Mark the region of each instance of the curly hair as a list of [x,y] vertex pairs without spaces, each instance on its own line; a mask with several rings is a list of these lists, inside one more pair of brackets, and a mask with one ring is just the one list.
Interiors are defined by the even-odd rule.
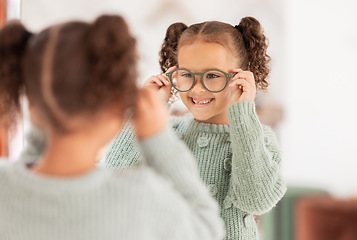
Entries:
[[71,116],[80,114],[91,115],[106,107],[115,107],[119,114],[124,114],[125,110],[133,106],[137,93],[136,82],[137,75],[136,64],[137,60],[136,41],[132,36],[124,19],[119,16],[102,15],[92,23],[74,21],[50,27],[37,34],[30,34],[20,22],[11,22],[5,25],[0,31],[0,96],[1,102],[0,111],[9,115],[19,110],[19,97],[24,89],[31,104],[35,104],[41,109],[41,113],[60,131],[66,131],[66,121],[61,120],[60,115]]
[[170,67],[178,65],[177,60],[177,56],[179,48],[184,45],[193,43],[196,40],[202,40],[208,42],[218,43],[228,48],[234,55],[237,60],[239,60],[239,65],[242,69],[251,71],[254,75],[257,88],[263,90],[267,90],[269,84],[267,80],[270,70],[269,62],[271,61],[270,57],[267,53],[267,48],[268,46],[267,39],[263,33],[263,29],[260,24],[259,21],[252,17],[244,17],[236,27],[229,24],[217,21],[209,21],[192,25],[188,27],[182,23],[175,23],[169,26],[167,30],[166,35],[159,54],[160,56],[160,65],[163,72],[167,71]]
[[187,29],[187,25],[186,25],[182,23],[175,23],[171,25],[170,25],[166,32],[166,35],[159,53],[160,59],[159,61],[162,72],[166,72],[169,68],[173,66],[177,66],[177,48],[179,41],[180,38],[183,32]]
[[20,109],[20,97],[23,92],[23,70],[21,65],[21,61],[24,53],[26,43],[32,34],[25,29],[18,21],[11,21],[0,30],[0,60],[1,58],[0,67],[0,126],[8,128],[13,127],[13,123],[16,121],[17,115]]
[[[241,33],[246,51],[246,57],[243,57],[244,61],[243,64],[248,69],[253,72],[255,78],[256,84],[260,89],[265,90],[268,88],[269,84],[266,79],[271,71],[269,64],[271,60],[270,56],[267,54],[268,42],[267,38],[263,33],[263,29],[260,24],[259,21],[252,17],[244,17],[240,22],[238,26],[239,32]],[[239,56],[244,56],[243,51]],[[235,42],[239,42],[239,36]]]

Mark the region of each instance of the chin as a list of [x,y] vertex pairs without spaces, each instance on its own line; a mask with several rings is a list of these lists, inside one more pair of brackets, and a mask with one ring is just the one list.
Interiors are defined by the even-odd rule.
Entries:
[[193,115],[195,120],[199,122],[210,123],[211,117],[207,116],[198,116],[194,114]]

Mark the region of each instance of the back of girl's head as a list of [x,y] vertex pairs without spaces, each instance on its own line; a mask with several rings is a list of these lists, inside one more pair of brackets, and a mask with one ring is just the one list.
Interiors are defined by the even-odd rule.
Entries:
[[257,87],[265,91],[269,85],[266,79],[270,71],[270,67],[268,65],[270,58],[267,54],[267,40],[260,24],[254,17],[245,17],[240,21],[239,25],[233,26],[226,23],[216,21],[212,21],[195,24],[188,26],[182,23],[175,23],[169,26],[160,52],[160,61],[161,69],[163,72],[167,71],[170,67],[178,65],[177,58],[178,51],[181,46],[193,43],[198,40],[211,43],[217,43],[227,48],[237,62],[237,65],[244,70],[250,70],[254,75]]
[[19,22],[11,22],[4,26],[0,33],[0,118],[8,123],[19,108],[19,96],[25,91],[31,104],[39,108],[44,118],[59,130],[66,130],[66,122],[70,120],[70,116],[85,115],[92,115],[106,108],[119,109],[117,114],[123,114],[125,110],[133,105],[136,92],[136,41],[131,35],[124,19],[118,16],[101,16],[92,24],[81,22],[70,22],[50,27],[37,34],[32,34]]

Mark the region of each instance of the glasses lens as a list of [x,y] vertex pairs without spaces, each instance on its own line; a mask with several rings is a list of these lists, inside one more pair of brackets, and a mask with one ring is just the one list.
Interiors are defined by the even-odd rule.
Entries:
[[219,71],[212,70],[205,73],[203,77],[204,84],[207,89],[211,91],[216,92],[222,91],[225,87],[227,83],[227,79],[224,73],[223,73]]
[[178,69],[173,72],[171,78],[173,86],[179,91],[188,91],[193,86],[194,82],[194,77],[192,73],[186,70],[184,70]]

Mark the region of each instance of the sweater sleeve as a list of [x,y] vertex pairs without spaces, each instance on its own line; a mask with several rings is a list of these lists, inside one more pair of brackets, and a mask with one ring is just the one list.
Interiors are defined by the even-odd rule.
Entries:
[[180,141],[169,127],[152,137],[151,137],[140,142],[140,147],[146,162],[148,166],[153,168],[157,173],[171,182],[173,186],[186,202],[189,208],[190,218],[182,224],[186,225],[190,236],[186,235],[185,239],[222,239],[224,235],[224,231],[223,222],[220,218],[218,205],[210,195],[208,190],[200,178],[196,164],[190,151],[185,144]]
[[281,174],[281,154],[274,134],[270,128],[262,126],[255,111],[255,104],[252,102],[238,102],[229,107],[228,112],[232,149],[232,169],[230,186],[230,190],[233,204],[240,209],[251,214],[262,214],[272,209],[283,196],[286,190],[286,186]]
[[[106,151],[104,158],[100,161],[100,165],[104,165],[110,169],[123,169],[131,167],[135,167],[140,166],[142,161],[141,157],[141,152],[139,151],[139,147],[137,142],[135,132],[132,124],[128,121],[123,128],[112,141],[109,145]],[[176,117],[170,117],[170,126],[174,125],[178,123],[180,118]]]
[[130,122],[127,122],[123,128],[118,134],[112,141],[108,147],[104,158],[101,162],[107,167],[111,169],[124,169],[126,168],[140,165],[140,158],[141,156],[136,139],[134,128]]

